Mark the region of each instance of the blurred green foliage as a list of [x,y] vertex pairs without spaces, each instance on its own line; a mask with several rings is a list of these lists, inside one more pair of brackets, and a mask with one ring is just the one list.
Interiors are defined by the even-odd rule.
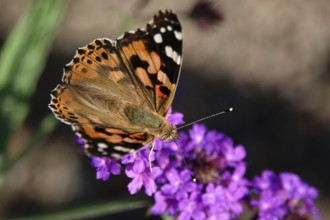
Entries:
[[[9,170],[35,146],[41,142],[54,128],[57,122],[54,116],[50,114],[44,117],[39,123],[36,129],[32,132],[28,140],[18,149],[22,149],[18,154],[13,157],[9,157],[8,152],[10,139],[15,132],[23,125],[31,107],[30,101],[31,97],[35,92],[38,81],[46,64],[48,55],[51,46],[66,10],[67,1],[63,0],[34,0],[30,6],[13,29],[7,39],[0,52],[0,148],[0,186],[1,186]],[[25,219],[77,219],[100,216],[107,214],[111,214],[126,210],[131,210],[147,206],[145,201],[133,201],[129,198],[98,204],[94,204],[82,207],[78,207],[47,214],[25,217]]]
[[66,0],[34,0],[25,13],[21,16],[19,21],[13,29],[7,39],[0,52],[0,120],[1,124],[0,129],[0,185],[8,170],[53,129],[56,123],[52,116],[47,116],[40,122],[38,127],[32,134],[30,138],[25,145],[21,147],[22,151],[12,159],[8,157],[9,140],[18,128],[20,128],[24,122],[30,109],[30,97],[34,94],[38,80],[46,64],[48,54],[52,43],[56,35],[57,30],[65,13],[66,4]]
[[52,213],[48,213],[44,215],[39,215],[27,217],[23,218],[26,220],[43,220],[66,219],[81,219],[94,218],[105,215],[110,214],[115,214],[123,211],[127,211],[145,207],[148,205],[145,201],[137,200],[130,198],[125,199],[119,199],[115,201],[101,203],[87,206],[83,206],[69,209],[70,210],[65,210]]

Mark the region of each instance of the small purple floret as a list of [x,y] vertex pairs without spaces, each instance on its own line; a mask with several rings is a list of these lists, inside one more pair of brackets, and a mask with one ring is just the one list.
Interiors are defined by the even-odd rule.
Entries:
[[119,163],[118,163],[113,159],[107,158],[103,158],[91,157],[91,163],[95,168],[96,166],[97,170],[96,179],[101,179],[104,181],[108,180],[110,176],[110,174],[117,175],[121,174],[120,173],[121,167]]

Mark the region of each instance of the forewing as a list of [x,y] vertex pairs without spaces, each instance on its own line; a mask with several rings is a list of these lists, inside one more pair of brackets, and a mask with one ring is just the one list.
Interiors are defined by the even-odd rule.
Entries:
[[152,110],[157,111],[160,115],[165,116],[171,104],[175,94],[176,87],[179,77],[182,59],[182,33],[181,26],[175,14],[171,11],[159,11],[147,25],[145,28],[132,31],[126,33],[117,39],[117,47],[124,62],[127,67],[133,71],[130,73],[133,81],[138,87],[142,87],[144,98],[147,99],[148,106],[152,106]]

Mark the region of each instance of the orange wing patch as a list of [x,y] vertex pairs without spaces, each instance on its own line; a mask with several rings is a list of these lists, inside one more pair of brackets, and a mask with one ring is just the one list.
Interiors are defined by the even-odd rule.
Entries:
[[69,69],[76,73],[72,77],[78,80],[82,78],[92,78],[101,75],[116,82],[120,80],[125,77],[126,68],[122,63],[119,57],[115,48],[115,42],[111,40],[105,39],[97,39],[88,45],[84,47],[78,49],[76,54],[73,60],[68,64]]

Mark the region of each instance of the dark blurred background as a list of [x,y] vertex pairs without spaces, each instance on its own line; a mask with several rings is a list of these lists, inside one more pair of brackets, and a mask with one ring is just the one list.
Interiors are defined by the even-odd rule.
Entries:
[[[233,106],[234,112],[204,121],[208,128],[224,132],[233,138],[235,143],[244,145],[247,149],[248,177],[256,175],[266,168],[277,172],[286,171],[297,173],[303,180],[319,189],[320,194],[317,205],[325,219],[330,218],[330,174],[330,17],[330,2],[326,0],[297,0],[201,1],[192,0],[178,1],[166,1],[128,0],[106,1],[70,0],[68,4],[64,19],[58,32],[46,65],[31,102],[32,108],[24,125],[12,138],[11,145],[14,153],[16,144],[24,141],[39,120],[51,111],[47,108],[50,98],[50,91],[60,82],[63,66],[71,60],[77,47],[84,46],[95,38],[104,37],[114,39],[125,31],[144,26],[159,9],[172,9],[176,11],[182,23],[184,31],[184,56],[181,77],[173,105],[175,111],[184,112],[186,122],[190,122]],[[129,180],[124,176],[111,176],[109,181],[105,182],[95,179],[95,170],[74,140],[74,135],[69,126],[59,123],[54,132],[11,170],[0,190],[0,216],[20,216],[41,213],[77,205],[92,203],[129,195],[126,187]],[[0,0],[0,44],[4,43],[9,33],[31,1],[27,0]],[[144,218],[145,209],[140,209],[136,219]],[[115,215],[111,219],[124,218],[125,216]],[[130,214],[126,215],[126,219],[131,219]]]

